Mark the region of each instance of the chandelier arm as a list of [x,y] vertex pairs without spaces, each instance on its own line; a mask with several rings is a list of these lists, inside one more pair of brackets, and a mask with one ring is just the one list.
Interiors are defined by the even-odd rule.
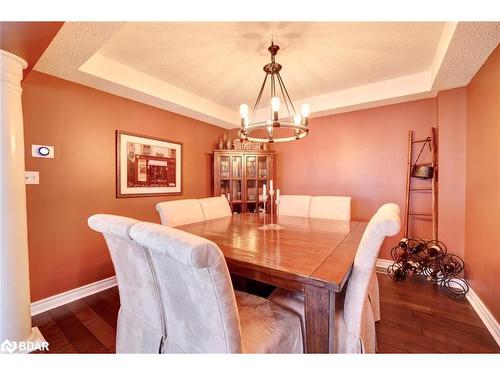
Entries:
[[274,97],[275,89],[275,79],[274,74],[271,74],[271,88],[270,86],[271,92],[271,98]]
[[251,123],[254,121],[256,112],[262,96],[269,73],[266,73],[266,75],[263,82],[258,95],[255,103],[253,107],[252,112]]
[[[271,96],[271,100],[275,95],[275,78],[274,73],[271,73],[271,82],[270,86]],[[271,105],[270,112],[270,117],[272,120],[273,116],[273,110]]]
[[[283,85],[282,81],[278,78],[279,87],[280,87],[284,102],[285,102],[286,107],[288,115],[291,119],[293,122],[293,117],[290,112],[290,109],[288,104],[287,97],[286,97],[284,92]],[[290,100],[290,105],[294,106],[293,105]]]
[[278,79],[282,84],[287,97],[290,102],[291,106],[295,115],[297,112],[294,106],[289,94],[283,81],[279,73],[277,73]]

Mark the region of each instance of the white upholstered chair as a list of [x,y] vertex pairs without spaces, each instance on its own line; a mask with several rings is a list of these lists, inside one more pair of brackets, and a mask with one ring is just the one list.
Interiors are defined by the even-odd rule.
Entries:
[[[336,313],[334,340],[336,352],[343,353],[374,353],[376,348],[376,338],[374,314],[368,299],[368,294],[380,248],[386,236],[394,236],[400,231],[400,214],[399,207],[395,204],[390,203],[382,206],[370,220],[360,242],[355,258],[353,268],[348,283],[345,298],[343,304],[337,304],[339,308]],[[303,294],[277,289],[272,295],[270,299],[296,312],[302,316],[304,315],[304,299]]]
[[351,217],[351,197],[343,196],[312,196],[310,204],[309,217],[315,218],[319,218],[335,220],[342,220],[349,221]]
[[294,216],[307,217],[309,216],[309,212],[311,200],[311,195],[281,195],[280,200],[279,214],[285,216]]
[[302,335],[299,316],[292,312],[264,298],[241,292],[234,292],[224,256],[216,244],[204,238],[179,230],[156,224],[142,222],[133,226],[130,231],[130,236],[138,243],[148,249],[154,274],[158,284],[167,335],[162,352],[171,353],[183,352],[190,353],[303,353]]
[[[351,197],[343,196],[314,196],[310,197],[309,210],[307,210],[307,196],[283,195],[285,204],[281,198],[280,211],[280,215],[297,216],[307,216],[314,218],[337,220],[350,221],[351,217]],[[373,312],[376,321],[380,321],[379,289],[378,280],[374,271],[372,277],[372,281],[370,282],[369,297]]]
[[162,224],[171,227],[175,227],[198,222],[204,221],[205,217],[199,201],[198,199],[184,199],[178,200],[159,202],[156,206],[156,210],[159,212]]
[[199,202],[202,208],[204,214],[205,220],[210,220],[219,218],[223,217],[227,217],[232,215],[230,205],[225,197],[211,197],[209,198],[199,199]]
[[368,295],[374,318],[375,322],[379,321],[381,320],[380,307],[379,285],[378,280],[375,269],[374,271],[371,278]]
[[132,240],[129,235],[130,227],[140,221],[124,217],[98,214],[88,218],[88,225],[94,230],[102,233],[107,244],[116,273],[121,304],[118,315],[116,343],[116,353],[159,353],[162,337],[167,337],[161,311],[155,278],[151,271],[147,250]]

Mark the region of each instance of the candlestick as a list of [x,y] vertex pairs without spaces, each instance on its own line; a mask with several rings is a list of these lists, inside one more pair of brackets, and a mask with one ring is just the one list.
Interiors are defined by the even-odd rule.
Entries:
[[277,190],[277,198],[275,202],[276,206],[276,222],[277,223],[273,224],[273,230],[280,230],[285,229],[283,226],[279,225],[279,211],[280,201],[278,197],[279,197],[279,190]]
[[268,196],[263,194],[262,196],[262,200],[264,205],[264,225],[258,228],[260,230],[270,230],[273,228],[268,224],[266,224],[266,220],[267,212],[266,207],[267,197]]
[[270,180],[270,191],[273,191],[273,180]]
[[[271,225],[271,229],[274,229],[273,216],[273,202],[274,190],[271,189],[269,192],[270,198],[270,208],[271,222],[270,227]],[[272,179],[271,181],[271,187],[272,185]]]

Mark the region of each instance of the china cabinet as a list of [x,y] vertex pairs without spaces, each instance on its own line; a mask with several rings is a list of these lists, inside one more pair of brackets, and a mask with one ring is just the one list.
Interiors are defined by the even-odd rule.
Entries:
[[273,179],[274,151],[232,150],[215,150],[213,161],[214,169],[213,173],[214,179],[214,196],[225,195],[229,200],[233,212],[257,212],[259,204],[259,197],[262,193],[262,186],[266,183],[269,187],[269,181]]

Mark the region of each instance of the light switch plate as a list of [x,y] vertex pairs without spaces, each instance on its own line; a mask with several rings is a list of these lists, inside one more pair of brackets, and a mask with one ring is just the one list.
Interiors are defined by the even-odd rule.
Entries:
[[25,171],[25,180],[26,184],[39,184],[39,172],[37,171]]
[[53,146],[43,145],[32,145],[32,155],[33,157],[44,158],[54,158],[54,148]]

